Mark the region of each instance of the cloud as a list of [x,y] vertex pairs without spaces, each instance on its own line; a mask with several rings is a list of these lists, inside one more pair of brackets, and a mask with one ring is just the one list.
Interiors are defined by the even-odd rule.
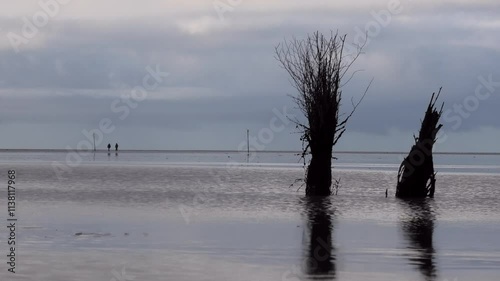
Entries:
[[[245,0],[225,14],[225,21],[220,20],[211,1],[111,1],[71,1],[27,44],[21,46],[19,54],[13,51],[6,36],[10,32],[21,33],[23,17],[30,17],[41,8],[34,2],[9,2],[0,14],[0,130],[18,125],[26,130],[18,133],[27,140],[24,145],[29,146],[34,133],[30,128],[41,126],[60,136],[46,145],[61,147],[67,142],[67,128],[71,128],[75,139],[81,129],[93,126],[100,118],[114,116],[109,107],[112,100],[130,92],[131,87],[141,84],[148,65],[158,65],[171,75],[120,126],[117,132],[124,138],[128,136],[135,147],[141,147],[142,140],[133,132],[178,139],[175,143],[184,148],[189,143],[194,148],[234,146],[239,133],[247,127],[257,130],[267,125],[273,107],[294,106],[286,95],[295,93],[286,74],[274,58],[274,47],[286,38],[303,38],[308,32],[337,30],[348,35],[348,42],[352,43],[359,31],[363,32],[367,24],[376,20],[373,15],[386,8],[389,1],[281,1]],[[391,16],[391,22],[372,38],[352,70],[361,70],[344,89],[344,112],[351,109],[350,97],[359,98],[370,80],[375,79],[366,98],[348,126],[348,133],[361,138],[351,142],[359,149],[374,147],[367,139],[380,137],[380,143],[389,142],[396,132],[410,136],[416,131],[430,94],[443,86],[442,100],[451,108],[473,94],[478,84],[478,77],[492,75],[495,81],[500,80],[500,73],[496,62],[500,60],[499,20],[496,12],[500,6],[499,1],[401,1],[402,13]],[[467,118],[455,133],[457,138],[489,133],[478,128],[500,129],[500,122],[492,116],[500,104],[498,90]],[[300,147],[291,127],[270,146],[277,148]],[[16,142],[8,139],[0,141],[2,147],[16,146]],[[180,136],[194,138],[188,142],[181,142]],[[162,141],[148,143],[160,149]],[[216,133],[218,137],[209,137],[210,132]]]

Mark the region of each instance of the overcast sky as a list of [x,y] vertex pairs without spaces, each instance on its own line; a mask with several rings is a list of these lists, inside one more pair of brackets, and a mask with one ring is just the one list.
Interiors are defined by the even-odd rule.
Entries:
[[[343,112],[351,110],[351,97],[357,100],[373,77],[374,81],[337,149],[346,150],[407,151],[410,147],[431,94],[442,86],[443,90],[440,100],[445,102],[442,141],[437,146],[437,151],[479,151],[500,152],[500,4],[499,0],[447,0],[441,1],[419,0],[300,1],[294,0],[199,0],[195,1],[133,0],[26,0],[20,1],[0,0],[0,148],[75,148],[79,142],[86,139],[83,130],[99,129],[101,120],[109,120],[114,131],[103,134],[102,148],[109,142],[119,142],[123,149],[219,149],[236,150],[246,141],[246,128],[262,150],[299,149],[301,144],[293,126],[275,112],[286,112],[299,116],[289,96],[295,94],[286,74],[274,58],[274,47],[286,38],[300,38],[317,30],[328,34],[332,29],[346,34],[349,45],[355,44],[366,31],[369,38],[363,53],[351,70],[360,70],[344,89]],[[149,78],[147,93],[136,91]],[[125,100],[133,92],[142,98]]]

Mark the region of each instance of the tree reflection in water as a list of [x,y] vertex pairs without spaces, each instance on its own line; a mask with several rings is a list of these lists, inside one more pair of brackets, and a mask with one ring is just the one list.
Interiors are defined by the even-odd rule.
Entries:
[[410,264],[416,266],[425,279],[429,281],[436,280],[437,275],[435,261],[435,250],[433,246],[433,237],[435,216],[432,207],[431,202],[427,201],[429,199],[420,199],[418,200],[409,200],[401,201],[405,211],[405,215],[401,222],[401,227],[405,238],[409,244],[408,248],[416,252],[409,257]]
[[335,280],[335,259],[334,248],[332,242],[332,235],[333,229],[332,218],[334,213],[330,197],[305,197],[304,202],[308,229],[304,233],[304,240],[303,238],[305,259],[304,268],[304,272],[309,279]]

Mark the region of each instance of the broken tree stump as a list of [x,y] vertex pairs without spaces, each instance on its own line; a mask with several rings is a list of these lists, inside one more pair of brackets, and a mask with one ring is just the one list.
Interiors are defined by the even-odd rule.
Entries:
[[436,140],[436,136],[443,124],[438,124],[444,104],[444,102],[438,112],[435,106],[436,102],[441,92],[441,88],[438,93],[433,93],[425,114],[418,137],[414,136],[415,142],[408,155],[403,161],[399,169],[396,193],[396,197],[403,198],[418,198],[433,197],[435,189],[435,174],[433,164],[433,156],[432,154],[433,146]]

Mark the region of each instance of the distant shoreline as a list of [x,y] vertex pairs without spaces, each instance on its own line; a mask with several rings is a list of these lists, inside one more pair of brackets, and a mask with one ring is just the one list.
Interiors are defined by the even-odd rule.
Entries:
[[[132,153],[239,153],[246,153],[246,151],[224,150],[120,150],[117,152]],[[341,154],[368,154],[391,155],[407,154],[408,151],[403,152],[391,151],[334,151],[334,153]],[[11,152],[17,152],[21,153],[26,152],[32,152],[36,153],[47,152],[66,152],[69,150],[63,149],[0,149],[0,153]],[[433,152],[433,154],[438,155],[500,155],[500,152]],[[258,151],[258,153],[301,153],[300,151],[280,150],[269,150],[265,151]],[[108,152],[106,149],[100,149],[95,152]],[[80,150],[82,152],[94,152],[90,151]],[[116,152],[115,150],[111,150],[110,152]],[[70,150],[73,151],[78,151],[76,150]]]

